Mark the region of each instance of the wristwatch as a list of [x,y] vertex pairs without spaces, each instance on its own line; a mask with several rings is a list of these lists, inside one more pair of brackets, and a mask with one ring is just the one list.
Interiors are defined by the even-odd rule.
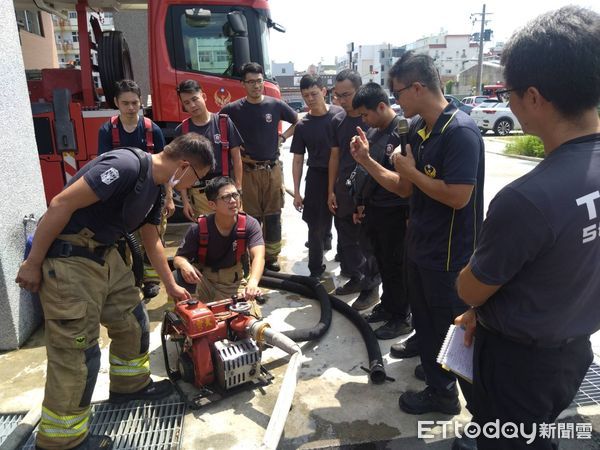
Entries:
[[282,143],[284,143],[286,142],[286,137],[282,134],[281,133],[277,136],[279,136],[280,139],[281,137]]

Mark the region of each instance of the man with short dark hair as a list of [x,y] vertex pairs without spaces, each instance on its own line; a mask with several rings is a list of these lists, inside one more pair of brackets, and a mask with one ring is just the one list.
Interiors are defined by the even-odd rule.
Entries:
[[[119,110],[119,115],[113,117],[101,126],[98,133],[98,155],[122,147],[134,147],[150,153],[159,153],[165,146],[165,141],[162,131],[151,119],[139,115],[141,108],[141,90],[135,81],[125,79],[116,83],[114,102]],[[143,292],[145,298],[154,298],[160,291],[160,278],[150,263],[140,242],[142,252],[144,257]],[[167,187],[163,214],[159,231],[162,240],[167,226],[167,219],[173,215],[175,208],[171,189]],[[140,235],[136,233],[136,237],[138,240]]]
[[[290,151],[294,154],[292,168],[294,187],[294,206],[297,210],[302,212],[302,217],[308,226],[308,266],[311,276],[318,278],[322,275],[325,269],[323,262],[324,242],[331,229],[332,216],[327,206],[328,165],[331,147],[331,121],[334,115],[343,111],[339,106],[328,106],[325,102],[326,89],[321,78],[307,74],[300,79],[300,88],[302,96],[310,111],[297,123]],[[304,199],[300,193],[300,186],[304,162],[304,154],[307,150],[308,156],[308,169],[305,182],[305,193]]]
[[[263,272],[265,247],[260,225],[257,220],[240,211],[240,195],[232,178],[220,176],[212,179],[207,183],[205,192],[212,214],[200,217],[197,223],[190,226],[174,258],[174,265],[177,270],[175,277],[179,284],[198,296],[201,301],[210,302],[223,299],[237,294],[252,302],[260,292],[258,285]],[[241,256],[249,253],[251,264],[248,279],[244,279]],[[254,306],[255,312],[259,312],[258,306]]]
[[526,133],[538,136],[544,144],[545,158],[530,172],[502,189],[491,202],[478,244],[469,263],[460,273],[457,284],[458,294],[472,309],[457,319],[457,323],[466,327],[468,344],[474,334],[474,375],[471,408],[475,422],[483,427],[487,422],[515,423],[525,427],[525,433],[533,433],[534,441],[528,445],[523,437],[491,439],[479,434],[477,445],[479,449],[553,449],[555,444],[541,433],[543,424],[549,429],[563,409],[570,405],[593,359],[589,336],[600,329],[600,239],[598,213],[600,205],[600,122],[597,109],[600,99],[600,14],[574,5],[540,15],[514,35],[504,47],[502,61],[507,88],[496,93],[510,97],[510,106]]
[[[208,204],[204,190],[208,181],[214,177],[231,174],[235,181],[237,190],[241,190],[242,184],[242,165],[240,151],[242,140],[240,135],[230,118],[209,112],[206,106],[206,95],[197,81],[189,79],[181,82],[177,88],[178,95],[184,109],[191,117],[184,120],[175,130],[176,136],[190,132],[194,132],[204,136],[212,143],[215,160],[215,167],[198,183],[189,190],[180,191],[183,205],[183,213],[189,220],[194,221],[200,214],[207,214],[212,211]],[[226,139],[227,144],[223,144]]]
[[[412,331],[411,320],[404,279],[404,242],[406,223],[408,216],[408,202],[394,193],[386,189],[369,176],[360,193],[354,218],[356,222],[362,222],[376,258],[382,283],[381,303],[373,308],[372,312],[365,317],[369,323],[386,322],[374,331],[378,339],[392,339]],[[353,98],[353,109],[361,115],[363,121],[372,128],[365,134],[360,126],[356,128],[369,147],[373,157],[384,167],[392,168],[390,157],[393,151],[400,143],[400,137],[397,131],[397,126],[400,119],[390,107],[388,96],[381,86],[371,81],[360,88]],[[351,148],[358,144],[358,140],[354,138]],[[357,159],[358,163],[362,164],[361,160]]]
[[126,265],[115,244],[120,237],[139,228],[147,254],[162,280],[169,295],[179,300],[190,299],[189,292],[177,285],[171,273],[157,229],[160,219],[164,184],[187,188],[208,172],[213,163],[210,144],[204,137],[191,133],[173,140],[161,153],[151,155],[136,149],[122,149],[104,153],[81,168],[67,184],[63,191],[53,198],[37,228],[30,253],[19,269],[16,280],[21,288],[34,292],[39,290],[45,321],[45,338],[48,361],[45,392],[36,444],[41,449],[110,449],[113,441],[107,436],[89,435],[91,400],[100,366],[100,323],[107,328],[110,339],[110,402],[115,403],[162,398],[173,391],[169,380],[154,382],[150,376],[149,347],[149,319],[131,270]]
[[346,183],[357,164],[350,154],[350,141],[355,134],[357,126],[367,130],[368,126],[362,119],[361,115],[352,108],[352,101],[362,82],[362,78],[355,70],[344,69],[335,76],[334,97],[344,111],[335,115],[332,120],[332,145],[328,167],[328,206],[334,217],[334,222],[338,235],[338,249],[341,272],[350,278],[346,283],[335,290],[336,295],[346,295],[360,292],[358,297],[351,306],[360,311],[367,309],[379,301],[378,288],[380,281],[377,264],[369,242],[361,231],[361,224],[354,223],[353,216],[356,206]]
[[[283,101],[264,95],[264,72],[261,65],[252,62],[244,65],[241,71],[241,82],[246,92],[246,97],[225,105],[221,111],[232,119],[243,139],[242,156],[244,174],[242,182],[244,195],[243,200],[244,210],[262,223],[266,250],[266,258],[265,267],[270,270],[279,271],[278,256],[281,250],[281,211],[284,199],[282,163],[279,159],[279,147],[281,142],[292,136],[297,118],[297,113]],[[282,120],[293,125],[279,135],[279,124]]]
[[[432,57],[407,51],[394,65],[390,71],[390,85],[394,95],[407,117],[412,117],[405,157],[399,149],[395,150],[393,157],[395,173],[376,163],[363,144],[353,148],[362,164],[384,187],[404,197],[410,197],[410,219],[407,232],[407,258],[406,262],[408,293],[427,388],[419,392],[406,392],[400,396],[400,409],[411,414],[438,412],[457,415],[461,410],[455,376],[441,367],[436,359],[449,326],[457,315],[467,308],[459,298],[454,285],[459,270],[467,263],[475,245],[483,214],[484,148],[480,132],[471,118],[446,101],[442,93],[439,74]],[[463,393],[468,400],[469,386],[462,383]],[[359,135],[356,140],[364,143],[366,139]]]

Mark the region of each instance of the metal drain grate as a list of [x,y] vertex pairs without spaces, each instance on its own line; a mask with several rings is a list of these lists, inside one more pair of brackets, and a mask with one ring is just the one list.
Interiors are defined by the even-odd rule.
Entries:
[[593,362],[588,370],[573,402],[577,406],[600,405],[600,367],[597,363]]
[[13,414],[0,414],[0,446],[18,425],[25,416],[25,413],[17,413]]
[[[92,418],[90,426],[90,433],[109,435],[114,439],[114,450],[179,450],[181,446],[183,423],[186,408],[184,402],[167,399],[159,402],[147,403],[137,401],[119,405],[102,403],[92,405]],[[35,446],[35,431],[22,449],[25,450],[33,450]]]

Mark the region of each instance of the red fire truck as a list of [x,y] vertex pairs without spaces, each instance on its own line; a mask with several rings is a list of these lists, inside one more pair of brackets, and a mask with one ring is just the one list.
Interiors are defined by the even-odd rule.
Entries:
[[[148,66],[152,104],[144,112],[163,129],[168,140],[176,125],[186,117],[180,106],[175,89],[179,82],[186,79],[197,79],[206,93],[208,110],[216,112],[224,105],[245,95],[238,75],[242,65],[250,61],[259,62],[266,70],[265,94],[280,98],[279,89],[270,75],[270,60],[268,52],[268,39],[270,28],[283,32],[284,28],[270,20],[268,0],[147,0],[148,31]],[[128,46],[120,31],[102,32],[95,14],[88,21],[88,0],[76,0],[71,6],[77,10],[81,69],[44,69],[40,79],[28,81],[35,131],[47,201],[57,194],[78,169],[97,155],[97,139],[99,127],[117,113],[112,102],[115,82],[124,78],[132,78],[131,63]],[[92,6],[110,7],[111,0],[90,0]],[[103,89],[95,88],[92,77],[95,71],[99,72]],[[122,0],[114,5],[141,4],[140,0]]]

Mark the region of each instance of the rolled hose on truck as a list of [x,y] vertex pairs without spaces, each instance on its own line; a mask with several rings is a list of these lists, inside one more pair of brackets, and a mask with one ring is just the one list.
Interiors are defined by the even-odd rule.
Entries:
[[297,342],[312,340],[322,336],[327,330],[331,322],[331,307],[347,317],[358,328],[366,345],[369,362],[368,372],[370,380],[375,384],[380,384],[389,379],[386,374],[377,338],[369,325],[360,314],[343,301],[332,295],[327,295],[327,301],[321,292],[326,292],[323,286],[316,280],[303,276],[286,274],[265,270],[259,284],[264,287],[273,289],[293,292],[311,299],[320,300],[322,309],[320,322],[311,329],[292,330],[282,333]]

